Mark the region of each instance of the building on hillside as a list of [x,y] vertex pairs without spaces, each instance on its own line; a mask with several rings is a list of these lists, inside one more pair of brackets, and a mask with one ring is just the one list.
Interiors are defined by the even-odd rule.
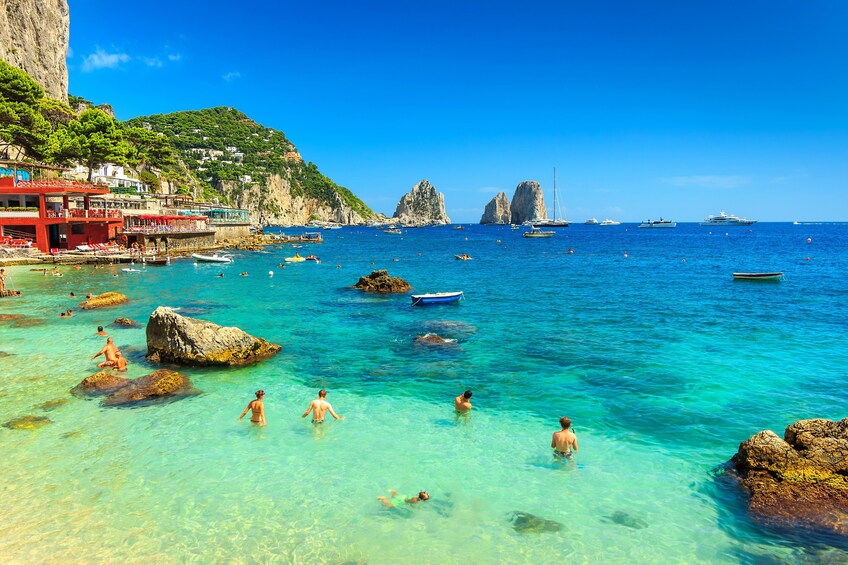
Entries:
[[[137,179],[128,176],[123,166],[112,163],[107,163],[101,167],[92,171],[91,179],[93,183],[107,185],[114,193],[132,193],[145,194],[149,193],[149,186]],[[85,166],[77,165],[70,174],[74,177],[80,179],[87,178],[88,170]]]

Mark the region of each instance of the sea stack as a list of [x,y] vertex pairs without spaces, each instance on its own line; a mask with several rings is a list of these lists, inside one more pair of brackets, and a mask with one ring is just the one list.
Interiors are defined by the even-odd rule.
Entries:
[[499,192],[486,206],[479,224],[507,224],[511,222],[511,213],[509,200],[504,192]]
[[401,199],[394,214],[394,218],[403,225],[410,225],[414,226],[447,224],[451,222],[445,211],[444,195],[437,192],[435,187],[426,179],[416,184],[409,193],[405,194]]
[[537,181],[524,181],[519,183],[514,194],[510,208],[511,214],[511,223],[516,224],[521,224],[526,221],[531,221],[542,218],[546,218],[547,214],[543,194],[540,185]]

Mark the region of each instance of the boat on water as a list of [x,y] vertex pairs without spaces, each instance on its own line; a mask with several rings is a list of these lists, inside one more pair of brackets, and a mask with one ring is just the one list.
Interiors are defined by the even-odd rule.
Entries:
[[518,230],[519,228],[520,227],[516,224],[510,224],[510,229],[513,230]]
[[305,262],[307,259],[304,257],[297,255],[296,255],[292,257],[287,257],[283,260],[287,263],[294,263]]
[[171,260],[169,256],[164,258],[156,258],[155,256],[151,258],[142,258],[142,261],[145,265],[162,266],[170,265]]
[[551,238],[556,233],[553,231],[546,231],[533,227],[531,230],[523,233],[522,236],[526,238]]
[[620,222],[608,219],[605,219],[598,225],[603,226],[613,226],[622,224]]
[[674,228],[677,226],[676,222],[669,220],[665,220],[661,218],[656,221],[650,220],[650,219],[641,223],[638,227],[641,228]]
[[584,223],[586,225],[598,225],[599,223],[597,219],[595,218],[589,218],[591,219],[587,219]]
[[384,230],[384,233],[389,234],[401,234],[403,233],[401,229],[397,228],[391,228]]
[[463,261],[467,260],[471,260],[474,258],[464,253],[462,254],[455,254],[455,259],[458,260],[463,260]]
[[462,290],[457,292],[446,292],[415,295],[411,296],[413,306],[418,305],[443,304],[457,302],[463,298],[463,294]]
[[560,219],[559,210],[557,185],[556,184],[556,170],[554,167],[554,182],[553,186],[554,198],[554,219],[546,219],[548,218],[534,220],[531,226],[538,228],[565,228],[569,226],[569,222],[564,219]]
[[225,263],[232,263],[233,261],[232,257],[228,255],[214,253],[211,255],[204,255],[195,253],[190,256],[198,262]]
[[738,217],[732,214],[727,214],[723,211],[716,215],[711,215],[699,224],[702,226],[750,226],[757,222],[757,220],[750,220]]
[[141,272],[139,269],[131,268],[122,268],[121,270],[124,272],[132,272],[136,273]]
[[783,279],[783,272],[756,272],[746,273],[738,272],[740,273],[733,272],[733,280],[767,281],[779,281]]
[[462,225],[458,225],[453,228],[455,230],[465,230],[465,227]]

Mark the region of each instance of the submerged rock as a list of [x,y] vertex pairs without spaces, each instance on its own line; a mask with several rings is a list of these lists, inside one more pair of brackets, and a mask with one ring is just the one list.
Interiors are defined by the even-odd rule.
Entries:
[[10,314],[0,313],[0,322],[5,322],[17,320],[25,317],[21,314]]
[[84,310],[88,310],[119,305],[127,302],[128,300],[125,295],[115,292],[106,292],[95,296],[82,302],[79,306]]
[[403,293],[408,292],[411,288],[410,284],[399,277],[391,277],[386,270],[375,270],[370,275],[361,277],[354,287],[366,292],[387,293]]
[[185,365],[240,365],[253,363],[273,356],[281,350],[281,346],[269,343],[261,338],[256,338],[235,327],[223,327],[208,321],[199,320],[182,316],[170,308],[160,306],[151,314],[146,330],[148,351],[147,358],[154,362],[172,362]]
[[616,511],[611,515],[602,517],[602,522],[612,523],[634,529],[644,529],[648,527],[648,523],[641,519],[633,516],[623,511]]
[[74,394],[96,395],[107,394],[113,392],[118,389],[128,385],[130,383],[130,379],[112,374],[106,371],[99,371],[86,378],[70,391]]
[[26,317],[23,317],[16,319],[11,322],[12,327],[18,328],[39,326],[44,324],[45,320],[40,318]]
[[504,192],[499,192],[485,207],[484,211],[479,224],[509,224],[511,220],[510,204],[509,200]]
[[0,358],[10,357],[13,354],[6,353],[8,352],[0,351]]
[[37,409],[38,408],[45,411],[50,411],[65,405],[69,403],[71,399],[65,398],[60,398],[56,399],[52,399],[37,405]]
[[114,320],[113,325],[127,327],[137,327],[141,325],[129,318],[119,317]]
[[117,406],[189,393],[192,389],[190,380],[186,375],[167,369],[161,369],[152,373],[131,381],[125,386],[108,395],[103,402],[104,406]]
[[782,439],[770,430],[762,431],[741,443],[731,462],[740,482],[750,495],[749,511],[758,518],[781,525],[802,526],[831,531],[844,535],[848,533],[848,422],[846,418],[836,422],[824,419],[801,420],[787,427]]
[[33,430],[44,426],[53,422],[49,418],[38,416],[27,415],[27,416],[20,417],[9,421],[4,424],[4,427],[16,430]]
[[562,530],[563,528],[562,524],[552,520],[545,519],[523,511],[514,511],[510,513],[510,521],[516,531],[523,533],[532,533],[555,532]]
[[444,338],[436,334],[427,333],[427,334],[417,336],[415,339],[415,345],[436,346],[456,345],[456,340]]

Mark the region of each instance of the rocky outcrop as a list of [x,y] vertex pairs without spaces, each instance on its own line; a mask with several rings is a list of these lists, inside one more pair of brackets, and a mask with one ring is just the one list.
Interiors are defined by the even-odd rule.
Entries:
[[543,194],[540,185],[537,181],[524,181],[519,183],[514,194],[510,208],[511,218],[511,223],[516,224],[520,224],[526,221],[530,221],[547,217]]
[[69,37],[69,8],[66,0],[0,0],[0,58],[25,71],[43,88],[47,96],[67,103],[68,74],[66,62]]
[[113,306],[123,304],[128,300],[125,295],[115,292],[106,292],[95,296],[82,302],[79,306],[84,310],[89,310]]
[[509,224],[511,220],[510,202],[504,192],[499,192],[486,206],[479,224]]
[[450,219],[446,214],[443,194],[437,192],[435,187],[426,178],[414,186],[411,191],[403,196],[397,206],[394,217],[398,222],[404,225],[412,225],[416,226],[450,224]]
[[254,337],[235,327],[223,327],[208,321],[199,320],[182,316],[170,308],[160,306],[151,314],[146,331],[148,351],[148,359],[154,362],[172,362],[185,365],[240,365],[253,363],[273,356],[281,350],[281,346],[269,343],[263,339]]
[[105,398],[103,402],[103,406],[118,406],[146,401],[187,394],[192,390],[191,382],[187,376],[176,371],[165,369],[161,369],[152,373],[131,381],[125,386],[117,390]]
[[391,277],[386,270],[375,270],[370,275],[361,277],[354,287],[362,290],[366,292],[383,293],[405,293],[412,289],[409,283],[399,277]]
[[86,378],[70,391],[74,394],[81,395],[97,395],[108,394],[118,389],[126,386],[130,383],[130,379],[124,378],[105,371],[99,371]]
[[427,333],[422,335],[416,336],[415,341],[415,345],[430,346],[448,346],[457,344],[456,340],[444,338],[436,334]]
[[741,444],[731,463],[741,483],[750,494],[749,509],[755,516],[770,522],[789,525],[797,525],[834,531],[842,535],[848,535],[848,422],[847,418],[836,422],[823,419],[801,420],[787,427],[783,439],[770,430],[759,432]]
[[138,323],[131,319],[123,317],[119,317],[114,320],[113,325],[117,326],[130,327],[138,327],[139,325]]

